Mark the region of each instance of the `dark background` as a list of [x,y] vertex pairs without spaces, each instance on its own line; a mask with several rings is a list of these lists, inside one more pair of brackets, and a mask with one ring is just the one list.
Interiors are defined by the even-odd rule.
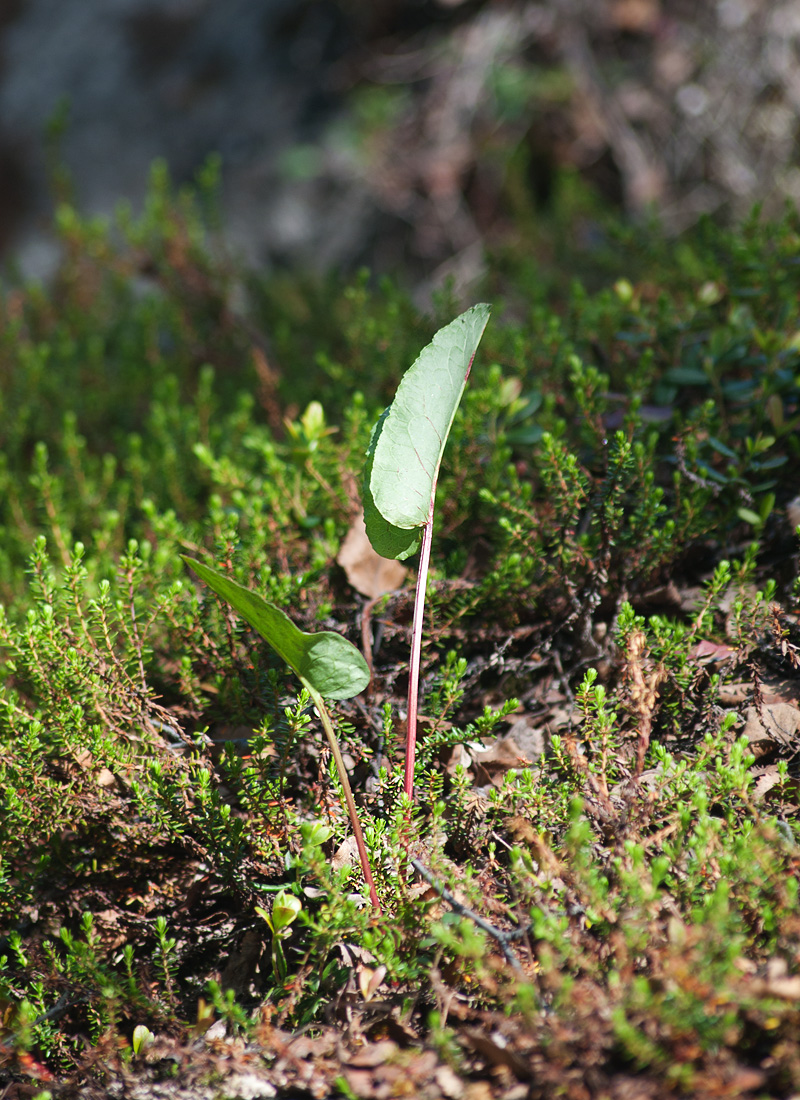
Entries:
[[719,0],[702,4],[645,0],[485,0],[33,0],[1,0],[0,5],[0,259],[15,262],[26,276],[47,277],[58,257],[48,226],[54,200],[47,174],[59,157],[70,173],[76,205],[86,212],[110,215],[121,198],[140,209],[152,159],[165,157],[176,182],[189,182],[211,152],[223,158],[223,234],[232,251],[252,266],[403,270],[413,282],[435,283],[448,275],[463,283],[480,276],[486,250],[508,241],[526,219],[545,218],[576,180],[601,202],[637,220],[656,212],[668,233],[680,232],[704,213],[736,219],[762,199],[770,213],[799,198],[798,115],[800,111],[800,1]]

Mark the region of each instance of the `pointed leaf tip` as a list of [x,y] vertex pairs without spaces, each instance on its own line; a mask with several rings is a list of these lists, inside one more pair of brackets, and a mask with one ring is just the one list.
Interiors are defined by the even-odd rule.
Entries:
[[438,332],[402,378],[392,403],[375,425],[367,454],[363,495],[367,532],[376,551],[386,557],[404,558],[413,553],[419,544],[419,530],[427,521],[443,452],[480,341],[489,318],[490,306],[483,303],[472,307]]

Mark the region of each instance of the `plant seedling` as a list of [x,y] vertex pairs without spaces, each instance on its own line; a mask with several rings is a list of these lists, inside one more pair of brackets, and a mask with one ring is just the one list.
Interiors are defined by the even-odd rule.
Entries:
[[400,381],[394,400],[373,427],[365,464],[363,492],[366,531],[375,551],[386,558],[406,559],[421,546],[414,609],[409,674],[408,708],[404,790],[410,800],[413,795],[420,662],[425,593],[430,558],[437,479],[445,445],[490,313],[488,304],[478,304],[438,331]]
[[228,602],[270,645],[294,672],[308,692],[317,710],[328,740],[343,790],[364,876],[373,906],[380,913],[380,907],[356,808],[340,748],[323,698],[344,699],[355,696],[367,686],[370,676],[368,667],[359,650],[339,634],[328,631],[309,633],[301,631],[282,610],[211,567],[183,555],[183,559],[214,592]]
[[132,1048],[134,1057],[138,1057],[144,1054],[154,1041],[155,1035],[144,1025],[137,1025],[134,1029],[132,1037]]
[[273,973],[277,982],[282,982],[286,978],[287,970],[287,964],[281,941],[290,935],[292,925],[302,909],[300,899],[282,889],[275,897],[271,914],[262,907],[256,906],[255,911],[268,925],[272,933],[272,957]]

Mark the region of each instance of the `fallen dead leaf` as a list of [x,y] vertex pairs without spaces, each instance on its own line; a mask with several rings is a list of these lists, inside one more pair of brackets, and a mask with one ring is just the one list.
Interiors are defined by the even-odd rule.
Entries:
[[391,1040],[383,1040],[364,1047],[346,1059],[348,1065],[359,1068],[373,1068],[383,1064],[391,1057],[397,1054],[399,1047]]
[[472,762],[472,758],[466,746],[462,744],[453,746],[446,770],[448,775],[452,778],[456,775],[457,768],[461,767],[465,769],[469,768]]
[[[760,742],[772,742],[784,747],[789,747],[797,743],[800,729],[800,709],[785,703],[765,704],[761,708],[749,707],[745,713],[745,726],[743,732],[753,747]],[[757,755],[763,755],[763,751],[768,751],[766,746],[760,746],[762,750],[761,754],[755,748]]]
[[492,1092],[488,1083],[484,1081],[476,1081],[468,1084],[465,1094],[465,1100],[492,1100]]
[[513,737],[509,735],[499,739],[492,745],[485,749],[470,749],[477,781],[482,785],[490,783],[501,786],[504,780],[504,774],[512,768],[518,769],[528,767],[531,762],[522,751]]
[[387,971],[386,966],[381,965],[374,970],[361,964],[357,969],[359,989],[364,1000],[368,1002],[373,998],[380,987],[386,975]]
[[337,1040],[332,1030],[318,1037],[310,1037],[306,1035],[293,1036],[290,1034],[276,1033],[283,1038],[286,1048],[296,1060],[307,1060],[313,1058],[320,1058],[331,1054],[336,1050]]
[[365,1070],[346,1068],[343,1076],[351,1094],[364,1100],[370,1100],[375,1097],[375,1089],[372,1075],[370,1071]]
[[753,774],[757,776],[752,792],[753,798],[757,801],[765,797],[772,788],[781,783],[781,776],[778,770],[777,764],[772,763],[760,769],[753,769]]
[[358,857],[358,850],[356,841],[354,836],[348,836],[337,849],[333,856],[331,863],[333,870],[338,872],[344,867],[352,866],[356,861]]
[[757,995],[773,997],[789,1001],[797,1001],[800,997],[800,976],[768,978],[762,981],[757,981],[753,983]]
[[465,1028],[462,1033],[471,1047],[480,1054],[493,1066],[504,1066],[511,1070],[518,1080],[528,1080],[531,1075],[530,1067],[509,1045],[508,1040],[499,1032],[487,1034],[474,1028]]
[[736,649],[726,644],[717,643],[709,640],[702,640],[696,644],[690,652],[689,656],[699,662],[706,663],[723,661],[734,657],[736,653]]
[[464,1092],[464,1086],[460,1079],[449,1066],[443,1065],[436,1070],[434,1077],[436,1083],[443,1095],[451,1100],[460,1100]]
[[657,27],[660,16],[660,6],[657,0],[615,0],[609,13],[611,21],[617,30],[638,34],[652,33]]
[[506,735],[515,742],[522,754],[530,763],[534,763],[544,754],[548,747],[547,731],[543,726],[539,725],[528,715],[521,715],[513,721]]
[[373,549],[366,533],[363,516],[359,514],[353,521],[338,553],[337,562],[345,571],[348,581],[357,591],[371,599],[375,599],[402,586],[408,571],[400,562],[382,557]]
[[719,701],[721,705],[734,707],[739,705],[745,701],[753,692],[753,686],[752,682],[736,682],[721,686],[719,690]]
[[796,676],[787,677],[775,674],[763,675],[761,682],[761,691],[764,703],[768,704],[785,703],[796,706],[800,703],[800,687]]

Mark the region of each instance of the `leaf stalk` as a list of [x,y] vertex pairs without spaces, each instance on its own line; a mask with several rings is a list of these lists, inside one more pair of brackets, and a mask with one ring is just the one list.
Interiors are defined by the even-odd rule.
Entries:
[[407,730],[404,777],[404,792],[409,800],[413,799],[419,690],[419,681],[421,661],[422,630],[428,573],[431,553],[436,486],[437,477],[434,477],[427,521],[423,529],[413,615],[411,649],[410,653],[407,716]]
[[332,753],[339,778],[342,786],[350,820],[358,851],[363,875],[369,890],[370,900],[378,915],[382,912],[372,875],[367,851],[348,777],[338,741],[326,707],[321,695],[309,685],[308,681],[303,681],[317,709]]

